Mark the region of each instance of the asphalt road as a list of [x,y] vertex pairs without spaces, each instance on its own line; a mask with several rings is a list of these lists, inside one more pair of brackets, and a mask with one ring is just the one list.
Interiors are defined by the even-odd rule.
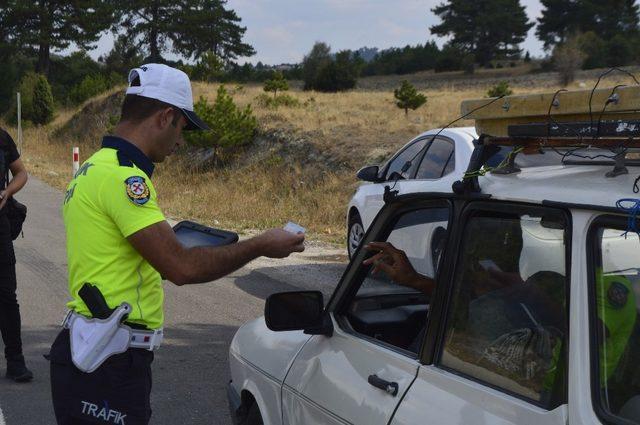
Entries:
[[[344,269],[344,251],[311,246],[307,251],[284,260],[259,259],[228,277],[212,283],[182,287],[165,282],[165,339],[153,362],[152,424],[230,424],[226,398],[226,385],[229,379],[228,360],[228,347],[235,332],[242,323],[262,314],[265,298],[273,292],[301,289],[320,289],[327,295],[331,293]],[[62,193],[33,178],[16,198],[28,205],[29,211],[23,238],[16,240],[18,296],[21,307],[23,343],[28,364],[35,374],[35,380],[28,384],[17,384],[0,377],[0,425],[40,425],[55,424],[49,386],[49,363],[43,358],[58,332],[68,298],[64,226],[60,212]],[[4,378],[4,359],[0,358],[0,372]]]

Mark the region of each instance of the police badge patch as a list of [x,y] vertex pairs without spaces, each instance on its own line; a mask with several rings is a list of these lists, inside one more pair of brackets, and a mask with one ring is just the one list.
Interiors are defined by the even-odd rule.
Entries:
[[140,176],[132,176],[125,180],[126,191],[127,195],[132,202],[137,205],[143,205],[150,200],[150,191],[148,186],[147,186],[144,178]]

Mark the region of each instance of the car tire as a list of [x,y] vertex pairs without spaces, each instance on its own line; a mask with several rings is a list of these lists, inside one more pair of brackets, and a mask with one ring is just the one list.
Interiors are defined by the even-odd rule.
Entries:
[[243,420],[242,425],[263,425],[264,423],[260,413],[260,410],[256,402],[254,402],[249,409],[246,416],[244,422]]
[[347,243],[348,255],[350,259],[353,257],[364,237],[365,231],[359,214],[356,212],[350,215],[348,224],[347,237]]

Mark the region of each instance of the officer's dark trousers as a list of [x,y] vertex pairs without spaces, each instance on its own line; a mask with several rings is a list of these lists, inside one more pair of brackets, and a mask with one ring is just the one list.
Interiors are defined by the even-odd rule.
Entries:
[[58,425],[111,424],[136,425],[148,425],[151,415],[150,401],[151,381],[151,365],[154,353],[143,349],[132,348],[123,353],[112,356],[92,373],[85,373],[76,368],[72,362],[69,338],[69,331],[65,329],[60,333],[51,347],[50,360],[51,389],[55,415]]
[[23,359],[22,354],[22,347],[20,331],[21,325],[19,307],[16,295],[16,289],[17,285],[16,281],[15,258],[12,241],[10,235],[9,222],[4,214],[0,214],[0,331],[4,345],[5,357],[9,360],[21,361]]

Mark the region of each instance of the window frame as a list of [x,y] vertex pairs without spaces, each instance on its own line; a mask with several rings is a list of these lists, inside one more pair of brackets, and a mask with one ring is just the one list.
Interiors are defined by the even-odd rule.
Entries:
[[[455,159],[456,153],[455,142],[450,138],[442,136],[439,136],[432,140],[429,144],[427,148],[421,157],[419,162],[412,177],[413,179],[423,181],[433,181],[438,180],[449,174],[453,173],[455,170]],[[439,177],[433,178],[417,178],[417,174],[423,162],[436,141],[442,141],[449,144],[452,148],[451,152],[448,159],[444,164],[440,172]],[[445,174],[447,167],[452,160],[454,161],[454,166],[452,170]]]
[[[367,341],[415,360],[421,360],[421,346],[417,353],[411,352],[355,331],[351,326],[345,316],[346,311],[349,307],[373,265],[363,267],[362,263],[369,255],[359,256],[357,261],[352,261],[344,276],[346,277],[351,269],[355,269],[355,274],[346,281],[335,291],[334,296],[342,289],[338,299],[329,301],[330,310],[341,330],[359,339]],[[385,225],[378,231],[374,233],[367,232],[363,243],[375,240],[387,239],[402,216],[413,211],[428,209],[447,208],[449,213],[448,218],[446,243],[439,262],[438,273],[434,278],[438,287],[442,273],[442,266],[447,255],[448,248],[451,235],[451,228],[453,221],[453,212],[454,206],[450,199],[443,197],[425,199],[420,202],[410,202],[394,210],[390,217],[385,220]],[[428,329],[432,314],[430,310],[428,320],[425,324]],[[431,296],[430,305],[435,298],[436,290]],[[430,334],[426,332],[424,339]],[[374,228],[373,224],[370,229]]]
[[[435,367],[526,402],[542,409],[549,411],[568,403],[568,381],[570,330],[570,303],[572,234],[573,228],[571,212],[565,208],[550,207],[539,204],[523,203],[504,201],[479,201],[468,202],[463,208],[457,222],[455,235],[450,234],[449,242],[450,252],[456,253],[450,257],[451,263],[447,274],[446,289],[442,299],[436,301],[442,303],[443,308],[439,313],[436,324],[437,328],[432,332],[436,333],[432,354],[431,362]],[[564,231],[565,249],[565,281],[566,301],[565,322],[567,334],[565,338],[566,344],[563,355],[566,363],[564,375],[564,393],[561,400],[552,400],[548,406],[541,402],[513,392],[442,364],[442,357],[445,346],[445,337],[453,308],[455,279],[464,254],[462,246],[466,229],[470,218],[479,213],[499,214],[501,213],[518,214],[553,212],[562,214],[566,224]],[[429,355],[428,349],[422,351],[423,356]]]
[[605,228],[618,229],[622,232],[626,231],[628,218],[624,216],[609,214],[604,214],[596,217],[589,226],[586,241],[587,247],[588,299],[589,327],[589,342],[591,398],[592,407],[599,420],[606,424],[617,425],[633,425],[635,422],[622,418],[611,413],[605,409],[600,392],[600,377],[597,329],[596,283],[595,279],[596,273],[596,262],[600,248],[597,243],[598,230]]
[[[403,153],[413,145],[422,141],[426,141],[425,145],[422,149],[425,151],[416,158],[415,162],[418,164],[413,172],[409,176],[406,180],[410,180],[414,179],[418,168],[422,161],[422,159],[430,147],[431,142],[428,140],[434,138],[434,135],[426,135],[428,136],[418,137],[413,140],[409,142],[402,148],[392,156],[382,168],[382,170],[379,174],[380,178],[384,179],[385,182],[388,181],[388,172],[390,168],[392,163]],[[439,136],[435,139],[443,137]],[[454,148],[455,150],[455,143]]]

